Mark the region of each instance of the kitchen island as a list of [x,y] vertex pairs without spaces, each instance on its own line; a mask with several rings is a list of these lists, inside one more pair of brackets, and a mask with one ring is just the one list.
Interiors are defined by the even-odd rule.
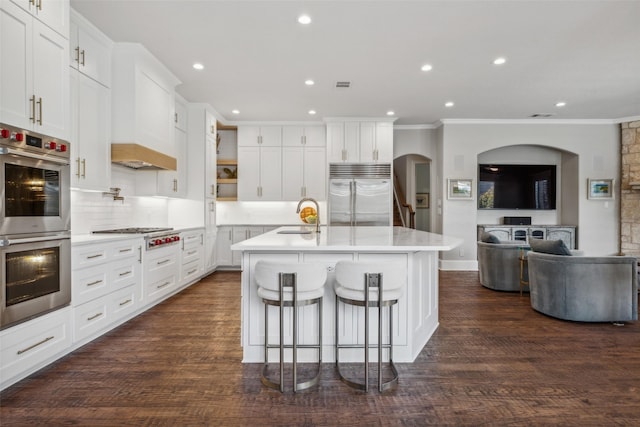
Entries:
[[[407,266],[407,279],[403,295],[393,310],[394,358],[395,362],[413,362],[438,326],[438,252],[451,250],[462,243],[462,239],[400,227],[322,227],[320,234],[313,231],[314,227],[296,227],[283,227],[233,245],[230,249],[242,251],[242,331],[243,363],[257,363],[263,361],[264,304],[257,295],[257,288],[253,275],[256,262],[262,260],[290,263],[305,262],[324,264],[329,272],[325,289],[323,311],[323,361],[328,362],[334,361],[335,312],[334,273],[335,263],[341,260],[387,261],[400,262]],[[340,331],[340,342],[362,342],[363,309],[341,306],[341,317],[351,320],[344,322]],[[315,343],[317,333],[316,306],[300,307],[299,343]],[[362,350],[351,349],[341,351],[341,360],[349,361],[361,360]],[[271,329],[270,343],[277,340],[277,310],[271,310],[269,320]],[[317,353],[313,350],[302,350],[297,357],[301,361],[313,361]],[[285,323],[286,342],[290,342],[291,327]],[[372,312],[371,321],[376,322],[377,316]]]

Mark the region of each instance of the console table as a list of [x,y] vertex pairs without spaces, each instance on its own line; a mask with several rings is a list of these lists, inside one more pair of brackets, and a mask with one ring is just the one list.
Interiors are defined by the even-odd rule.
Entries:
[[495,225],[486,224],[477,226],[478,241],[483,232],[488,232],[494,235],[501,240],[519,240],[524,242],[528,242],[530,238],[546,239],[551,240],[563,240],[566,246],[572,250],[577,248],[576,233],[576,226],[562,225]]

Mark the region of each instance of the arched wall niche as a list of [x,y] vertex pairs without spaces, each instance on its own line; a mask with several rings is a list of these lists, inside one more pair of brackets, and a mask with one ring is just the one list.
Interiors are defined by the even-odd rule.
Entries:
[[[566,225],[577,225],[579,221],[579,158],[578,154],[551,146],[537,145],[511,145],[497,148],[478,153],[477,158],[477,164],[493,163],[498,164],[551,164],[556,165],[557,180],[556,197],[556,210],[521,210],[499,209],[477,209],[477,224],[501,224],[504,216],[531,216],[532,224],[549,225],[561,224]],[[478,176],[476,171],[476,185]]]

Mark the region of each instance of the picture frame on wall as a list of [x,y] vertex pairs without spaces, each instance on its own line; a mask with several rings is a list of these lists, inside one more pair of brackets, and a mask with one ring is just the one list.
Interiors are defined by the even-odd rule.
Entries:
[[416,193],[416,208],[422,209],[426,209],[429,208],[429,193]]
[[614,189],[614,179],[588,179],[588,199],[613,199]]
[[457,200],[469,200],[473,198],[473,179],[448,179],[448,199]]

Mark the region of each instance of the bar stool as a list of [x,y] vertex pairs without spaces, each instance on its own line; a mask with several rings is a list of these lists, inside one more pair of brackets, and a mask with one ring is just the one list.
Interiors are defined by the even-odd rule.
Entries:
[[[318,383],[321,369],[322,357],[322,302],[327,274],[326,268],[322,264],[299,263],[282,263],[262,261],[258,261],[255,266],[254,275],[258,288],[257,294],[265,304],[264,321],[264,363],[261,375],[261,380],[264,385],[284,392],[284,349],[292,349],[293,391],[304,390]],[[318,304],[318,344],[298,344],[298,307],[304,306]],[[297,348],[309,348],[318,350],[318,369],[314,377],[301,383],[297,383]],[[279,308],[279,344],[269,344],[268,306],[275,306]],[[279,382],[273,381],[267,377],[267,370],[269,362],[269,349],[279,348]],[[292,328],[293,336],[291,344],[284,344],[284,310],[287,306],[292,308]]]
[[[378,348],[378,388],[380,392],[390,388],[398,383],[398,373],[393,360],[393,307],[402,295],[404,285],[406,281],[406,265],[399,263],[339,261],[335,266],[336,279],[335,292],[336,296],[335,343],[336,366],[340,379],[351,387],[368,392],[369,382],[369,348]],[[364,307],[364,344],[339,344],[339,305],[340,301],[344,304]],[[364,348],[364,383],[354,381],[346,378],[340,370],[339,351],[344,348]],[[378,308],[378,342],[374,345],[369,344],[369,308]],[[390,380],[383,383],[382,372],[382,349],[389,349],[389,365],[394,377]],[[388,307],[389,323],[389,344],[383,344],[383,307]]]

